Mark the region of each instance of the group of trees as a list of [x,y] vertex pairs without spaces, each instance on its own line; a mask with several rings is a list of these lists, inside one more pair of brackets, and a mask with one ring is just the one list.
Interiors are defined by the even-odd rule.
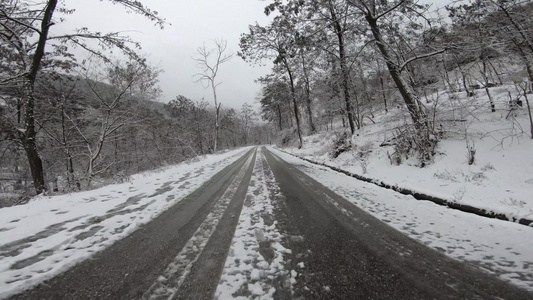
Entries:
[[533,37],[532,0],[475,0],[453,1],[444,9],[436,11],[413,0],[312,0],[308,1],[290,0],[273,0],[265,9],[265,13],[274,17],[268,25],[250,24],[248,33],[242,34],[239,55],[245,60],[254,64],[266,59],[274,63],[271,74],[260,79],[263,89],[261,100],[263,118],[281,130],[292,130],[301,147],[303,131],[311,133],[319,127],[331,127],[335,118],[342,120],[342,124],[353,134],[366,123],[373,122],[374,112],[381,110],[386,112],[393,105],[405,111],[406,121],[401,131],[408,133],[409,143],[422,159],[429,159],[433,154],[436,143],[435,120],[425,97],[438,88],[464,92],[471,96],[475,87],[483,87],[491,100],[487,107],[495,111],[488,87],[502,83],[503,60],[519,61],[528,74],[507,79],[532,82]]
[[[120,181],[137,172],[179,162],[197,155],[211,153],[219,149],[244,145],[269,139],[271,133],[261,126],[254,124],[251,106],[245,105],[239,111],[180,96],[166,104],[154,101],[159,97],[158,78],[160,70],[149,65],[140,53],[140,45],[129,38],[116,32],[107,33],[93,32],[84,27],[68,33],[54,32],[54,25],[73,12],[56,0],[40,1],[0,0],[0,181],[4,174],[15,174],[15,178],[8,178],[17,183],[9,188],[20,197],[55,189],[79,190],[89,188],[102,179]],[[162,28],[166,21],[139,1],[121,0],[108,0],[128,11],[146,17]],[[213,92],[216,84],[212,73]],[[85,54],[79,55],[81,49]]]
[[[12,92],[6,96],[16,98],[17,122],[12,124],[11,132],[17,137],[26,154],[34,186],[38,194],[46,189],[42,159],[38,149],[37,134],[38,130],[36,105],[40,104],[36,97],[36,85],[61,72],[68,72],[78,65],[69,47],[75,46],[83,48],[98,57],[107,60],[104,51],[108,49],[118,48],[131,59],[142,64],[144,62],[134,49],[139,46],[128,38],[117,33],[102,34],[97,32],[90,32],[85,27],[72,33],[55,35],[51,34],[51,30],[57,21],[54,17],[55,13],[70,14],[74,12],[65,7],[57,0],[52,0],[40,2],[11,0],[2,0],[0,4],[0,55],[0,80],[3,90],[7,89]],[[140,14],[163,26],[164,20],[158,17],[155,13],[138,1],[120,0],[110,0],[116,4],[122,5],[127,9]]]
[[[46,189],[42,156],[39,150],[38,133],[41,126],[39,118],[43,102],[38,93],[45,89],[39,86],[53,86],[51,81],[79,66],[69,47],[79,47],[85,49],[96,57],[108,61],[104,51],[108,49],[118,48],[132,60],[142,65],[144,61],[136,54],[134,42],[118,33],[103,34],[88,31],[86,27],[67,34],[52,35],[51,30],[59,18],[53,18],[56,13],[67,15],[73,12],[56,0],[52,0],[40,2],[12,0],[2,0],[0,5],[0,81],[3,97],[8,109],[15,108],[15,110],[2,115],[4,127],[2,131],[8,132],[9,140],[16,140],[25,152],[36,193],[40,193]],[[110,0],[114,3],[122,5],[127,9],[145,16],[163,27],[164,21],[153,12],[138,1],[118,0]],[[119,101],[115,99],[106,105],[115,109]],[[94,154],[92,150],[90,156],[100,153],[97,145]],[[9,113],[17,117],[14,119],[9,119]],[[95,163],[90,157],[90,165]]]
[[[217,110],[205,101],[194,101],[183,96],[179,96],[163,106],[165,111],[169,114],[170,118],[162,118],[167,120],[166,132],[169,142],[173,145],[168,151],[186,158],[204,154],[213,153],[215,148],[226,149],[245,145],[267,143],[271,141],[273,133],[268,127],[255,123],[255,114],[251,105],[244,103],[239,111],[232,108],[227,108],[217,105]],[[182,157],[174,161],[181,161]]]

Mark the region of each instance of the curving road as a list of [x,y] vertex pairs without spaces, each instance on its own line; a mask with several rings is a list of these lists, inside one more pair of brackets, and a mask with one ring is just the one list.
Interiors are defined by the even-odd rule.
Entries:
[[12,299],[204,299],[240,297],[244,299],[258,298],[291,299],[533,299],[532,294],[499,280],[469,264],[453,260],[407,237],[348,202],[263,147],[253,149],[212,178],[196,191],[148,224],[90,259]]

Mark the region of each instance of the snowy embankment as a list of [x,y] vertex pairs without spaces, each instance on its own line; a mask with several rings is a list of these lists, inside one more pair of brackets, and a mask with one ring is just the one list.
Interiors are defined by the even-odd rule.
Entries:
[[133,176],[130,182],[102,187],[96,190],[57,196],[45,196],[36,198],[24,205],[0,208],[0,298],[4,298],[30,286],[37,284],[60,273],[130,234],[140,226],[148,222],[195,190],[217,173],[243,155],[249,148],[242,148],[226,153],[206,156],[195,162],[181,164],[153,172],[148,172]]
[[[392,165],[388,156],[394,152],[393,146],[379,146],[385,141],[389,141],[405,117],[405,113],[395,109],[385,113],[376,114],[375,124],[368,124],[356,133],[352,139],[355,148],[342,154],[335,159],[331,158],[332,143],[335,136],[333,132],[328,132],[306,137],[302,149],[288,148],[284,150],[299,156],[369,178],[381,181],[389,185],[408,189],[447,200],[449,202],[470,206],[498,214],[506,215],[508,219],[526,219],[533,220],[533,140],[530,135],[527,108],[524,101],[523,105],[510,112],[509,103],[509,93],[516,98],[516,90],[511,86],[489,88],[496,105],[496,112],[490,112],[488,98],[483,90],[477,90],[475,98],[465,98],[463,93],[450,94],[442,92],[429,96],[432,102],[426,105],[434,105],[438,108],[435,122],[438,129],[442,123],[443,137],[439,143],[434,161],[422,168],[418,167],[416,159],[411,158],[399,165]],[[471,146],[475,151],[473,164],[469,166],[467,145]]]

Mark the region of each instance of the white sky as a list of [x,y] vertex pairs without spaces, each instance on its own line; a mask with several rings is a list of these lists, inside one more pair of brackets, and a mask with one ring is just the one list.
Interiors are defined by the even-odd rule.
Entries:
[[[95,0],[68,0],[66,4],[68,8],[76,8],[75,14],[68,17],[68,21],[60,26],[70,28],[88,27],[90,30],[103,32],[122,31],[142,44],[141,52],[147,54],[151,64],[163,69],[164,73],[160,75],[160,86],[163,91],[163,95],[160,100],[167,103],[178,95],[183,95],[194,100],[206,99],[209,103],[213,102],[211,89],[206,89],[199,83],[195,83],[194,74],[200,72],[192,58],[197,50],[203,43],[222,38],[228,41],[227,51],[235,53],[239,50],[238,44],[241,33],[247,32],[248,25],[257,22],[267,24],[269,19],[262,13],[267,2],[255,0],[142,0],[143,4],[156,11],[172,25],[168,25],[162,30],[140,15],[128,13],[121,6]],[[223,82],[217,89],[217,95],[224,107],[240,108],[244,102],[253,104],[260,87],[253,80],[268,73],[270,69],[266,67],[250,66],[236,55],[231,60],[221,66],[217,81]]]
[[[164,91],[160,101],[167,102],[179,95],[183,95],[194,100],[204,99],[210,103],[212,102],[212,94],[210,89],[205,89],[200,83],[194,83],[194,75],[199,71],[192,58],[199,46],[216,38],[222,38],[228,41],[228,51],[235,53],[239,50],[238,44],[241,33],[248,32],[248,25],[257,22],[265,26],[270,19],[263,14],[264,7],[272,1],[249,0],[142,0],[144,4],[156,11],[172,25],[168,25],[162,30],[142,16],[134,14],[127,14],[121,6],[113,5],[108,1],[88,0],[67,0],[66,5],[70,8],[76,8],[76,13],[68,17],[68,21],[59,26],[69,28],[76,28],[87,26],[90,30],[104,32],[123,31],[142,44],[142,53],[148,54],[150,63],[164,70],[160,77],[160,87]],[[217,89],[217,95],[224,107],[240,108],[245,102],[253,105],[260,88],[253,80],[270,72],[270,67],[250,66],[236,55],[233,59],[221,66],[217,80],[224,82]],[[435,1],[421,0],[422,3],[434,3],[437,7],[451,0],[439,0]]]

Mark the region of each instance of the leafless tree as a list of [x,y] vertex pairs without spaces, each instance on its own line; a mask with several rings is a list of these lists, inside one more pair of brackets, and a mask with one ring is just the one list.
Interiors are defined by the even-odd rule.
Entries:
[[201,72],[194,76],[198,79],[195,81],[203,84],[205,88],[211,87],[213,93],[213,97],[215,108],[215,134],[213,152],[217,151],[219,129],[220,123],[219,121],[220,117],[220,113],[221,103],[218,102],[216,88],[223,82],[217,82],[216,78],[219,72],[220,65],[229,61],[234,55],[226,52],[228,42],[223,39],[214,39],[215,48],[208,48],[205,44],[197,49],[195,60]]
[[[118,33],[103,34],[90,32],[86,27],[69,34],[55,36],[51,34],[52,26],[62,20],[54,20],[54,13],[58,10],[69,15],[73,11],[62,6],[63,2],[56,0],[38,1],[8,0],[0,2],[0,85],[19,85],[21,91],[17,108],[20,116],[23,116],[23,121],[20,125],[21,129],[17,131],[28,160],[35,189],[38,194],[46,191],[44,172],[42,160],[38,150],[35,114],[35,107],[38,100],[35,95],[35,85],[40,74],[55,70],[71,68],[75,61],[67,45],[74,45],[82,48],[97,56],[106,57],[102,49],[118,48],[131,57],[139,58],[135,50],[139,45]],[[114,3],[122,5],[128,10],[142,15],[162,26],[165,21],[139,1],[123,0],[108,0]],[[95,48],[84,43],[87,39],[96,40],[100,46]],[[46,50],[53,47],[53,51]],[[44,67],[43,61],[47,62]]]

